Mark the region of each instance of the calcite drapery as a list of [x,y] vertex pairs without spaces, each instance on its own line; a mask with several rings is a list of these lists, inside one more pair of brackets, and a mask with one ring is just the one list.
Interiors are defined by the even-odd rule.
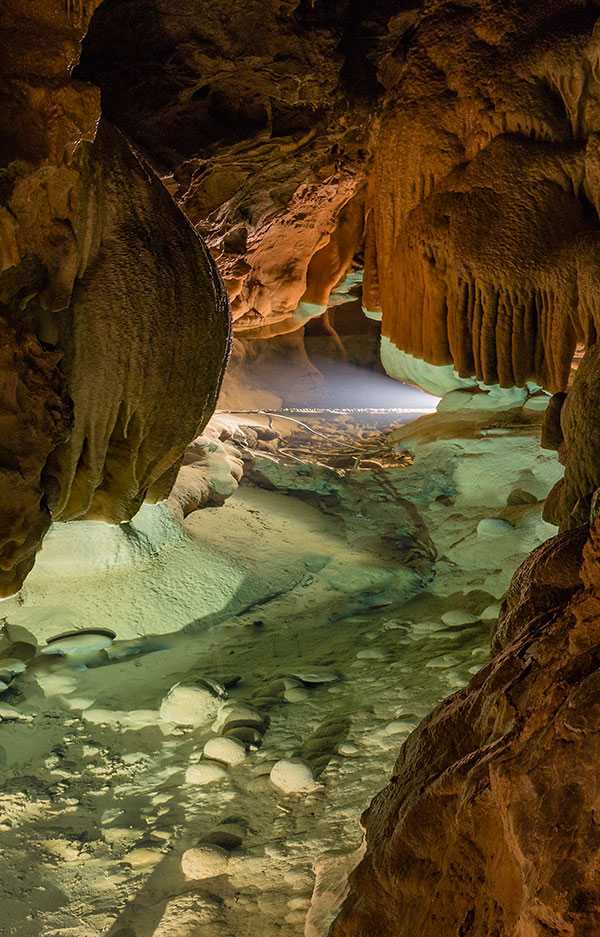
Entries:
[[[448,0],[418,4],[378,0],[354,10],[352,4],[253,2],[167,4],[158,0],[106,0],[94,18],[79,73],[100,85],[109,116],[132,136],[165,175],[182,208],[208,242],[227,284],[236,328],[250,338],[266,338],[302,327],[306,317],[293,315],[304,294],[320,293],[313,309],[327,302],[327,289],[313,290],[310,281],[344,210],[367,179],[364,249],[364,306],[372,315],[383,310],[383,333],[398,349],[437,365],[453,364],[460,375],[507,387],[533,380],[552,390],[565,389],[575,343],[591,343],[597,333],[598,173],[598,45],[595,5],[572,0],[501,5],[485,0],[460,7]],[[130,24],[144,29],[145,44],[136,43]]]
[[78,58],[80,42],[96,4],[31,3],[26,0],[7,0],[0,9],[2,170],[0,176],[0,328],[2,343],[0,484],[0,597],[18,591],[52,518],[91,517],[117,522],[130,518],[145,498],[166,497],[183,449],[210,417],[222,375],[229,341],[229,320],[225,295],[213,261],[154,173],[135,155],[121,134],[101,119],[98,90],[71,78],[71,71]]
[[500,5],[484,1],[464,7],[447,2],[425,4],[419,15],[392,21],[388,52],[380,61],[380,76],[386,87],[387,106],[374,144],[375,164],[370,186],[372,218],[368,227],[365,280],[365,307],[383,309],[383,333],[401,349],[435,364],[453,363],[459,374],[506,387],[532,379],[555,391],[565,389],[576,342],[595,339],[598,284],[596,257],[599,245],[597,163],[598,38],[594,26],[598,13],[589,5],[566,0]]

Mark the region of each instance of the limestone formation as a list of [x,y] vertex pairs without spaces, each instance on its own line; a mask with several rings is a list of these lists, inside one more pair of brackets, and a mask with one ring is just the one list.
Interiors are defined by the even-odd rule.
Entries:
[[[573,353],[596,336],[598,219],[598,43],[595,5],[572,0],[501,5],[485,0],[460,8],[450,1],[400,4],[378,0],[365,9],[349,3],[301,2],[202,3],[190,0],[176,6],[144,0],[105,0],[93,19],[78,74],[101,86],[106,114],[133,138],[163,175],[183,209],[207,241],[225,279],[237,330],[250,339],[268,338],[298,329],[325,310],[332,288],[353,260],[364,265],[363,305],[371,317],[383,313],[383,336],[397,349],[438,366],[452,365],[459,376],[508,387],[534,380],[553,392],[566,389]],[[145,33],[143,47],[132,40],[131,22]]]
[[375,164],[369,190],[364,303],[370,309],[383,308],[383,334],[404,351],[440,366],[452,362],[459,374],[508,387],[534,379],[552,391],[565,389],[576,343],[594,340],[598,282],[594,256],[598,242],[597,129],[597,13],[593,5],[563,0],[522,5],[481,2],[464,7],[448,2],[424,4],[420,11],[391,19],[387,52],[380,60],[379,75],[385,87],[387,105],[374,146]]
[[[345,56],[340,54],[339,18],[323,5],[285,0],[251,0],[242,4],[184,0],[175,5],[162,2],[105,0],[94,17],[77,74],[102,87],[104,112],[133,139],[161,172],[182,208],[209,244],[226,283],[237,330],[244,331],[279,325],[283,330],[302,326],[291,318],[302,300],[312,304],[326,303],[331,286],[341,279],[362,242],[364,167],[366,163],[369,111],[365,104],[369,89],[357,95],[349,109]],[[375,17],[362,15],[375,31],[385,31],[385,18],[373,28]],[[364,72],[366,50],[354,43]],[[142,46],[134,38],[139,31],[146,37]],[[348,9],[348,29],[355,25]]]
[[66,520],[85,518],[119,522],[129,519],[144,501],[166,498],[186,445],[207,422],[215,403],[228,347],[228,317],[225,295],[212,259],[153,172],[132,150],[123,135],[100,116],[99,92],[70,77],[95,3],[76,6],[55,2],[33,5],[23,0],[9,0],[0,13],[2,170],[0,192],[0,330],[2,354],[0,517],[0,597],[18,591],[52,518]]
[[545,508],[546,519],[565,528],[573,528],[588,522],[592,505],[592,497],[600,485],[600,431],[596,416],[600,406],[600,348],[596,342],[589,350],[577,370],[572,385],[559,411],[560,431],[552,433],[553,415],[549,413],[549,419],[545,421],[547,446],[555,445],[565,468],[564,478],[559,481],[551,493]]
[[[440,704],[405,742],[388,786],[377,796],[363,817],[367,832],[367,854],[350,879],[350,893],[331,932],[331,937],[397,937],[461,935],[475,937],[560,934],[590,937],[596,933],[599,911],[596,813],[599,793],[598,780],[600,714],[597,655],[600,638],[600,596],[598,576],[599,527],[594,526],[581,560],[581,538],[570,534],[544,545],[518,573],[509,600],[510,626],[499,622],[499,652],[468,686]],[[583,588],[577,589],[571,573],[564,572],[562,584],[550,570],[580,568]],[[538,601],[551,582],[554,602]]]

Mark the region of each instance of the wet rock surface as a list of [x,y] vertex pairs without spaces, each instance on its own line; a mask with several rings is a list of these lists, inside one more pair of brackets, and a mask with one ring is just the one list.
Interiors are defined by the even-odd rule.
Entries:
[[[405,742],[387,788],[379,794],[363,817],[367,832],[367,854],[350,880],[350,893],[331,935],[437,935],[463,932],[475,935],[541,934],[551,929],[591,937],[598,925],[597,860],[588,845],[596,838],[594,813],[598,795],[597,771],[600,710],[598,699],[598,576],[573,597],[573,588],[564,590],[556,604],[533,615],[525,584],[539,591],[554,551],[558,563],[581,566],[581,536],[567,544],[563,537],[550,540],[519,569],[510,604],[512,617],[520,616],[520,629],[499,620],[504,646],[467,687],[442,703]],[[598,535],[596,531],[584,551],[589,557]]]
[[[536,449],[537,426],[527,423],[516,437],[491,418],[468,436],[448,416],[438,415],[393,431],[399,449],[415,457],[378,475],[400,487],[427,529],[438,559],[427,559],[427,575],[404,571],[396,548],[356,527],[353,471],[342,477],[329,468],[338,495],[333,514],[327,501],[305,501],[306,478],[324,482],[311,463],[295,492],[288,462],[269,463],[285,483],[285,493],[245,481],[223,505],[192,512],[184,522],[189,539],[160,540],[160,549],[122,565],[108,563],[100,581],[82,566],[79,577],[54,588],[50,606],[41,573],[52,569],[50,553],[28,582],[21,605],[5,605],[11,637],[23,641],[26,627],[35,629],[40,646],[62,631],[102,625],[117,635],[103,657],[74,667],[67,659],[38,654],[12,682],[0,728],[4,757],[0,838],[10,867],[1,884],[8,937],[44,937],[49,932],[87,937],[96,931],[195,935],[194,927],[225,937],[255,937],[278,933],[325,935],[337,912],[363,835],[356,819],[392,769],[399,747],[437,702],[469,682],[487,661],[491,628],[512,569],[553,529],[540,523],[541,503],[505,507],[506,495],[527,471],[530,485],[550,482],[556,459]],[[460,469],[468,454],[473,479],[509,445],[513,447],[497,494],[498,510],[512,512],[500,569],[496,564],[498,545],[483,558],[476,525],[490,513],[489,492],[468,485]],[[264,415],[219,427],[248,462],[278,451],[249,448],[261,441],[284,448],[284,422]],[[359,480],[375,496],[374,470],[356,470]],[[57,537],[70,536],[70,527],[52,533],[47,546],[61,554]],[[223,580],[240,582],[237,597],[226,590]],[[270,418],[279,436],[267,433]]]

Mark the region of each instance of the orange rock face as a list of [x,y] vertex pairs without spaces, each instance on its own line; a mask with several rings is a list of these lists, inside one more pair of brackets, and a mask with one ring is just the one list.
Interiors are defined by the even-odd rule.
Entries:
[[[560,410],[560,434],[555,433],[554,445],[558,444],[560,460],[565,466],[565,474],[552,491],[545,507],[545,518],[564,528],[576,527],[588,520],[594,494],[600,484],[599,475],[600,431],[595,416],[600,405],[599,377],[600,373],[600,350],[596,344],[590,348],[577,369],[573,383]],[[546,422],[548,426],[547,436],[551,436],[552,412]]]
[[94,4],[30,3],[25,0],[9,0],[0,10],[0,39],[3,106],[0,110],[3,170],[0,180],[0,331],[1,335],[0,458],[0,596],[16,592],[30,568],[51,519],[91,518],[119,522],[130,518],[144,500],[167,496],[183,449],[211,415],[221,379],[229,341],[229,320],[225,295],[213,261],[153,172],[135,156],[122,134],[100,119],[99,90],[70,78]]
[[437,365],[453,362],[459,374],[508,387],[534,379],[553,391],[565,389],[575,345],[596,334],[598,221],[596,80],[592,75],[597,55],[596,12],[587,5],[564,0],[551,3],[499,4],[484,1],[464,7],[446,2],[425,5],[420,14],[391,20],[390,50],[379,62],[388,102],[374,146],[375,162],[370,188],[372,214],[366,252],[366,306],[383,309],[383,332],[399,348]]
[[[392,779],[363,816],[367,831],[367,855],[350,878],[350,893],[331,932],[331,937],[476,937],[559,937],[592,937],[597,933],[600,908],[597,811],[600,797],[600,673],[598,667],[600,623],[599,529],[596,525],[585,548],[582,568],[580,546],[569,533],[550,541],[517,575],[509,602],[511,621],[506,644],[466,688],[442,703],[410,736],[400,753]],[[531,602],[532,586],[545,584],[552,552],[558,560],[581,568],[581,582],[567,574],[562,602],[540,604],[536,615]]]
[[[485,0],[463,7],[446,0],[421,5],[384,0],[355,4],[322,0],[203,3],[191,0],[176,4],[105,0],[93,19],[78,74],[101,86],[105,111],[151,158],[192,223],[205,237],[227,284],[236,330],[250,338],[267,338],[303,327],[294,313],[302,300],[325,306],[330,288],[348,270],[350,253],[364,262],[364,306],[383,313],[383,333],[400,349],[435,364],[453,363],[460,374],[507,387],[536,380],[552,391],[565,389],[575,346],[592,342],[597,331],[599,166],[596,63],[598,55],[595,8],[575,0],[500,5]],[[360,201],[362,217],[353,237],[347,240],[348,218]]]
[[[362,218],[349,221],[347,207],[363,184],[369,116],[363,97],[349,107],[340,43],[340,16],[321,11],[321,4],[256,0],[226,4],[195,0],[155,5],[140,0],[118,3],[107,0],[97,12],[85,44],[79,74],[102,86],[104,112],[127,132],[153,161],[188,217],[206,240],[224,278],[231,302],[232,315],[237,331],[255,330],[288,321],[305,295],[320,297],[309,302],[326,302],[330,286],[344,275],[362,240]],[[286,323],[278,333],[300,328],[302,322]],[[143,48],[134,37],[139,29],[145,34]]]

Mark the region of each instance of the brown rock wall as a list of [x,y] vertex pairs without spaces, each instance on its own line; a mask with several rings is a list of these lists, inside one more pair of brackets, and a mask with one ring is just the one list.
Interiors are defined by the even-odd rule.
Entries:
[[[375,799],[363,817],[367,832],[367,855],[350,878],[350,893],[331,931],[332,937],[483,937],[591,937],[596,934],[600,908],[597,812],[600,796],[597,767],[600,759],[600,588],[596,526],[584,551],[585,589],[533,616],[528,590],[523,588],[523,577],[539,589],[545,582],[552,542],[518,574],[510,614],[519,616],[518,592],[522,593],[521,619],[505,632],[506,644],[466,688],[443,702],[412,734],[402,748],[390,783]],[[559,562],[565,542],[557,541]],[[576,565],[578,546],[570,559]]]
[[51,519],[94,518],[117,522],[130,518],[144,499],[166,498],[185,447],[204,425],[214,407],[228,347],[229,321],[225,295],[213,261],[152,170],[135,156],[122,134],[100,119],[99,90],[71,78],[84,32],[97,4],[7,0],[0,12],[0,138],[0,330],[2,334],[0,484],[0,596],[19,590]]

